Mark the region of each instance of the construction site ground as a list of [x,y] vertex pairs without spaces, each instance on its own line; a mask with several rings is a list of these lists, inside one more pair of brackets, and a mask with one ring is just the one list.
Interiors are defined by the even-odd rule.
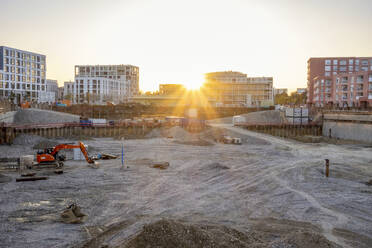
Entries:
[[[99,169],[88,167],[86,161],[65,161],[64,174],[54,174],[52,169],[37,170],[38,175],[49,176],[48,180],[29,182],[16,182],[17,172],[2,171],[0,179],[0,246],[7,247],[218,247],[372,247],[372,187],[366,184],[372,177],[372,148],[365,145],[350,144],[346,145],[336,145],[323,143],[307,144],[252,132],[225,124],[217,124],[201,134],[190,134],[178,127],[167,130],[154,130],[145,139],[117,140],[109,138],[94,138],[82,141],[88,145],[90,154],[107,153],[121,156],[122,143],[124,146],[124,168],[120,159],[99,161]],[[0,146],[1,155],[8,156],[35,154],[34,146],[42,141],[24,136],[14,146]],[[74,201],[87,216],[83,224],[65,224],[60,221],[60,212]],[[215,141],[222,133],[242,138],[243,145],[222,144]],[[150,167],[155,162],[169,162],[169,167],[164,170]],[[326,178],[324,174],[324,159],[330,159],[330,177]],[[52,140],[48,142],[67,142],[64,140]]]

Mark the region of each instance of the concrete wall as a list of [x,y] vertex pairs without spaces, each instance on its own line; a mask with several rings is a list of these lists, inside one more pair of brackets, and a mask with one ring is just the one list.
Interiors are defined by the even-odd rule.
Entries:
[[323,136],[329,137],[329,132],[331,128],[331,137],[334,138],[346,139],[350,140],[361,141],[365,142],[372,143],[372,124],[370,123],[362,123],[342,122],[338,122],[326,120],[323,123]]

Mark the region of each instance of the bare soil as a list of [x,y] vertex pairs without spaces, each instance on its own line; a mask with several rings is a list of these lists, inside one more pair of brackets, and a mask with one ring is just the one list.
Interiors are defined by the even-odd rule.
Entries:
[[[89,146],[91,155],[98,153],[107,153],[120,156],[115,160],[102,160],[98,169],[88,167],[86,161],[66,161],[63,174],[58,175],[47,169],[37,171],[37,176],[48,176],[48,180],[31,182],[14,182],[19,173],[13,172],[1,172],[13,181],[0,183],[0,246],[9,247],[115,247],[153,247],[154,241],[160,247],[198,247],[198,240],[207,247],[212,243],[217,247],[240,247],[310,247],[372,247],[372,188],[366,184],[372,177],[372,148],[361,145],[307,144],[256,133],[226,125],[201,132],[197,137],[210,142],[208,146],[181,144],[173,141],[183,138],[156,137],[147,139],[117,140],[102,138],[84,140]],[[60,221],[60,213],[74,201],[87,216],[83,224],[65,224]],[[0,146],[0,153],[8,155],[35,154],[34,144],[20,145]],[[215,143],[213,133],[217,136],[222,133],[242,138],[243,144],[239,146]],[[151,164],[158,161],[170,162],[166,171],[150,168]],[[324,158],[330,159],[330,178],[324,176]],[[123,143],[125,166],[121,165],[121,150]]]

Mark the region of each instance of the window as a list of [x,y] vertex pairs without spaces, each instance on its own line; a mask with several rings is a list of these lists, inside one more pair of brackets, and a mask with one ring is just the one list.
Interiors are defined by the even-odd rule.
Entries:
[[349,59],[349,65],[353,65],[354,60],[353,59]]
[[325,65],[331,65],[331,60],[325,60]]
[[368,60],[362,60],[361,63],[363,65],[368,65]]
[[353,66],[349,66],[349,71],[353,71]]
[[361,71],[368,71],[368,67],[364,66],[362,68],[361,66]]
[[337,66],[333,66],[333,70],[336,71],[338,70],[338,67]]
[[336,60],[333,60],[333,64],[336,65],[338,64],[338,60],[334,59]]
[[340,63],[340,65],[346,65],[347,63],[347,61],[345,60],[341,60]]
[[346,66],[341,66],[339,70],[342,72],[345,72],[346,70]]
[[325,71],[331,71],[331,66],[325,66]]
[[359,70],[359,66],[355,66],[355,71],[358,72]]
[[325,72],[325,76],[330,76],[332,74],[329,72]]

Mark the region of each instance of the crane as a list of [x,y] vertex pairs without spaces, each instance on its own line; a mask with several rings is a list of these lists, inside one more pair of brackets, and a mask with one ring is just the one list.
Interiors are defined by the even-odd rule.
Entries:
[[65,160],[65,156],[61,155],[58,155],[58,152],[65,149],[69,149],[80,148],[80,149],[84,156],[87,162],[90,164],[94,163],[93,159],[89,156],[84,144],[80,141],[78,145],[66,144],[60,144],[52,148],[48,148],[43,151],[37,153],[37,162],[40,164],[56,164],[58,168],[63,166],[63,161]]

